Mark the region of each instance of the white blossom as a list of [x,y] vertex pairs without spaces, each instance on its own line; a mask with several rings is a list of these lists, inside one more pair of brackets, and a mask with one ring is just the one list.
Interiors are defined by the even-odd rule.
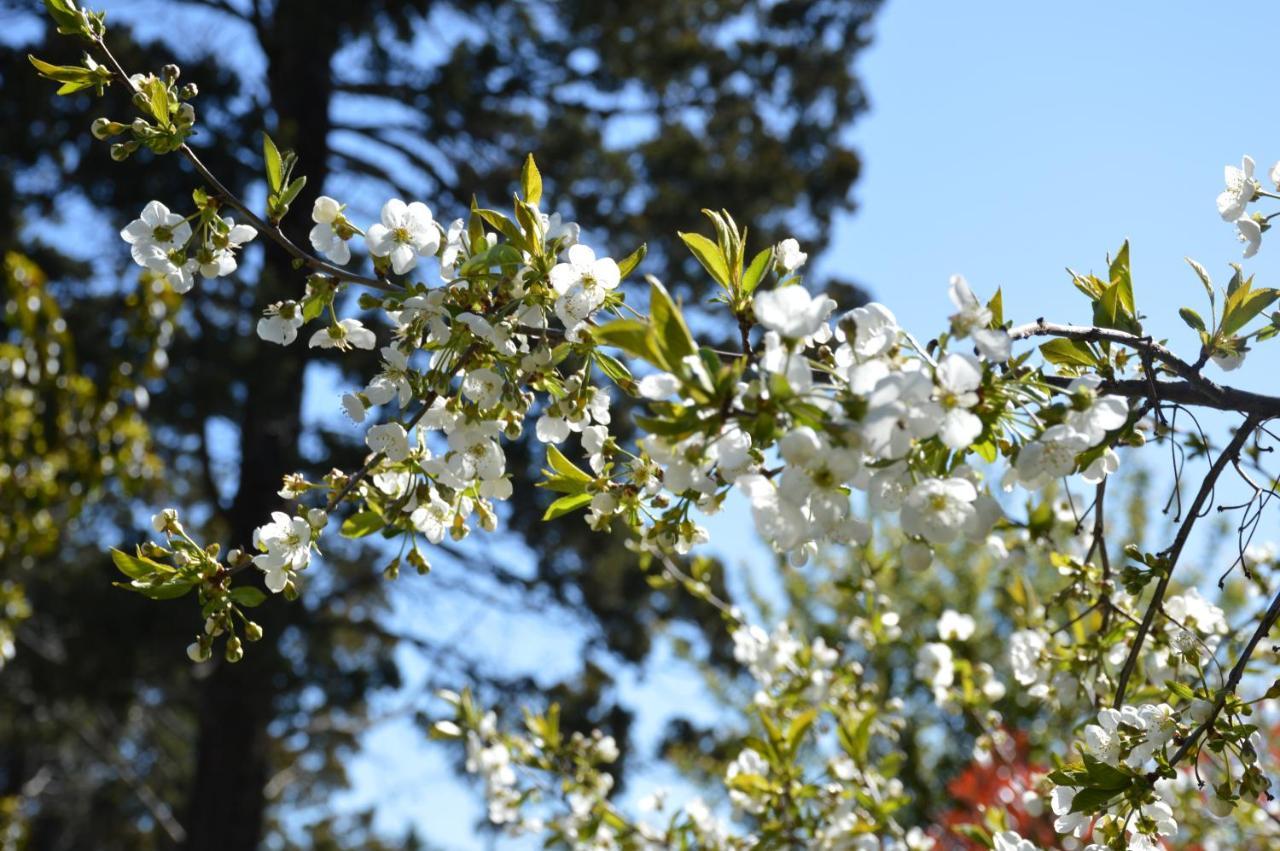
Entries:
[[362,321],[352,318],[348,318],[318,331],[310,338],[309,348],[336,348],[344,351],[353,348],[367,350],[372,350],[376,344],[376,337],[372,331],[364,327]]
[[1224,167],[1224,180],[1227,188],[1217,196],[1217,208],[1224,221],[1234,221],[1242,217],[1248,204],[1254,197],[1259,186],[1253,176],[1255,166],[1253,158],[1245,155],[1240,168],[1229,165]]
[[802,251],[798,241],[793,238],[787,238],[778,243],[775,250],[778,264],[785,273],[793,272],[803,266],[808,258],[808,254]]
[[330,196],[319,196],[313,204],[312,219],[315,223],[308,236],[313,248],[335,264],[344,265],[350,261],[351,254],[347,240],[343,238],[339,229],[345,222],[342,205]]
[[253,563],[264,572],[266,586],[274,593],[280,593],[284,589],[293,572],[305,568],[310,561],[311,527],[304,518],[290,516],[283,512],[272,512],[272,522],[256,529],[253,535],[254,546],[262,552],[253,558]]
[[391,462],[404,461],[408,456],[410,450],[406,430],[398,423],[391,422],[371,426],[366,435],[366,443],[371,451],[383,453]]
[[972,483],[964,479],[954,478],[946,479],[931,478],[921,481],[908,495],[901,510],[902,530],[911,535],[918,535],[931,544],[944,544],[954,540],[977,517],[973,504],[978,494]]
[[434,256],[440,244],[440,232],[429,208],[421,202],[405,203],[399,199],[391,199],[385,203],[381,211],[380,222],[369,227],[366,234],[366,240],[371,254],[377,257],[389,257],[394,274],[402,275],[415,268],[420,257]]
[[295,341],[303,323],[302,310],[295,301],[285,301],[272,304],[264,310],[264,315],[257,321],[256,332],[260,339],[282,345],[288,345]]
[[170,254],[183,248],[192,235],[192,229],[182,216],[172,212],[161,202],[153,200],[145,206],[139,218],[127,225],[120,233],[121,239],[130,244],[133,260],[139,265],[160,273],[168,273],[177,269],[170,259]]
[[776,289],[757,292],[753,300],[753,311],[760,324],[767,329],[775,331],[784,338],[799,339],[815,334],[824,324],[837,303],[825,295],[812,296],[803,286],[793,285]]

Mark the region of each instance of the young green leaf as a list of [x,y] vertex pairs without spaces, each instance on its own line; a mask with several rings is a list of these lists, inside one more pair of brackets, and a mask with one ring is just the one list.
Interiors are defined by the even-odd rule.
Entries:
[[549,521],[584,507],[592,501],[593,495],[585,492],[562,496],[554,501],[548,508],[542,517],[543,521]]
[[119,571],[131,579],[139,580],[148,578],[166,567],[149,559],[132,555],[112,547],[110,553],[114,564]]
[[1040,346],[1040,350],[1045,359],[1056,365],[1092,367],[1098,365],[1098,358],[1087,344],[1077,341],[1063,338],[1053,340]]
[[730,285],[730,277],[726,260],[721,252],[719,245],[701,234],[678,232],[678,235],[702,265],[722,287],[727,290]]
[[683,358],[695,353],[697,349],[692,336],[678,308],[663,285],[655,278],[650,275],[648,279],[651,287],[650,302],[650,316],[662,351],[670,367],[674,368]]
[[744,274],[742,281],[742,291],[744,295],[751,295],[763,279],[769,267],[772,263],[774,255],[774,249],[772,246],[757,253]]
[[364,537],[381,529],[385,524],[383,518],[374,511],[364,511],[347,518],[341,525],[340,534],[345,537],[354,539]]
[[273,195],[279,195],[283,183],[282,162],[280,152],[272,139],[267,133],[263,131],[263,151],[269,192]]
[[530,152],[524,163],[521,175],[521,186],[524,199],[528,204],[535,205],[539,204],[542,194],[542,181],[540,173],[532,154]]
[[553,444],[547,444],[547,459],[552,471],[566,478],[583,483],[589,483],[593,481],[592,477],[577,467],[563,455],[561,451]]
[[621,278],[625,279],[639,264],[647,254],[647,244],[641,244],[638,248],[625,258],[618,265]]
[[262,604],[266,599],[266,594],[258,588],[253,586],[240,586],[231,590],[230,595],[231,600],[242,607],[253,608]]

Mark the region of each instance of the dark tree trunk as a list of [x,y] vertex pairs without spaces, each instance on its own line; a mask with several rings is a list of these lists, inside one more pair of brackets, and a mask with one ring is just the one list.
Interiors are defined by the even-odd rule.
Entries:
[[[195,771],[187,815],[188,851],[256,851],[262,839],[265,807],[264,789],[271,766],[267,728],[287,674],[277,645],[289,617],[288,604],[275,599],[254,612],[267,634],[261,643],[247,647],[244,660],[234,665],[221,662],[206,684],[199,709],[200,722]],[[281,147],[294,148],[300,157],[298,173],[308,176],[307,188],[295,202],[284,229],[297,244],[306,246],[310,210],[327,177],[329,110],[332,88],[330,62],[339,40],[332,16],[321,12],[308,0],[281,0],[261,37],[269,59],[268,86],[279,124],[273,136]],[[277,494],[282,476],[300,468],[295,444],[299,433],[306,348],[301,340],[286,349],[258,343],[256,360],[245,368],[246,397],[240,423],[240,477],[237,494],[228,516],[232,542],[247,547],[255,527],[266,521],[271,510],[281,508]],[[287,255],[269,245],[257,295],[257,307],[301,295],[305,275],[293,269]]]

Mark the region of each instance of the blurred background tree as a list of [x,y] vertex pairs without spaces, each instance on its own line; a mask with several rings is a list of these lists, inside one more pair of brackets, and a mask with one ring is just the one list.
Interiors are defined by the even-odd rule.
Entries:
[[[99,473],[64,473],[104,499],[84,500],[60,484],[37,498],[15,489],[11,516],[50,516],[39,549],[6,526],[0,581],[25,587],[33,612],[17,631],[18,653],[0,675],[0,797],[17,796],[33,848],[256,849],[267,835],[272,847],[375,847],[367,818],[313,820],[306,832],[284,816],[324,802],[347,782],[343,764],[368,721],[370,695],[400,684],[397,650],[408,646],[428,661],[430,686],[472,682],[504,701],[560,699],[570,726],[603,725],[625,744],[631,715],[612,689],[621,666],[642,662],[665,624],[686,622],[720,665],[732,661],[718,617],[681,593],[650,587],[619,540],[603,542],[578,523],[539,525],[542,494],[518,493],[505,519],[537,568],[528,572],[468,541],[435,556],[467,565],[466,582],[423,584],[432,596],[502,594],[511,606],[571,614],[585,636],[582,673],[550,688],[531,672],[482,668],[465,648],[403,634],[392,615],[395,594],[380,578],[387,557],[368,543],[330,552],[300,604],[259,609],[267,638],[239,664],[192,667],[180,653],[195,625],[186,607],[152,605],[112,589],[105,546],[142,538],[150,510],[173,503],[206,539],[241,546],[274,507],[282,474],[354,467],[364,451],[353,430],[305,412],[308,385],[337,378],[335,361],[299,346],[281,350],[256,340],[251,328],[264,305],[299,294],[302,279],[279,253],[262,253],[235,277],[203,282],[179,304],[136,277],[115,232],[153,197],[179,206],[197,182],[177,160],[115,164],[87,132],[91,115],[128,116],[123,96],[54,98],[34,77],[25,54],[69,62],[71,49],[26,3],[4,2],[0,117],[12,131],[0,153],[0,249],[23,252],[43,268],[78,370],[123,419],[108,442],[64,428],[54,442]],[[859,163],[847,130],[867,104],[852,68],[878,2],[497,2],[120,1],[106,3],[116,56],[132,71],[177,61],[200,88],[198,152],[240,194],[259,198],[259,127],[298,152],[308,185],[287,228],[303,243],[311,200],[323,190],[351,203],[355,221],[371,220],[389,195],[424,200],[446,221],[477,197],[505,199],[524,153],[537,152],[552,203],[619,257],[648,239],[646,267],[697,300],[674,232],[701,228],[696,204],[730,209],[762,244],[788,234],[821,252],[834,215],[850,209]],[[160,364],[131,335],[129,309],[155,303],[141,313],[169,323]],[[163,465],[163,475],[137,476],[129,465],[105,468],[122,438]],[[844,282],[819,281],[853,306],[861,292]],[[25,339],[19,313],[5,310],[7,340]],[[122,372],[143,381],[141,394],[111,390]],[[23,379],[0,368],[0,392],[11,393]],[[341,368],[363,370],[373,362],[346,357]],[[132,411],[149,398],[144,429]]]

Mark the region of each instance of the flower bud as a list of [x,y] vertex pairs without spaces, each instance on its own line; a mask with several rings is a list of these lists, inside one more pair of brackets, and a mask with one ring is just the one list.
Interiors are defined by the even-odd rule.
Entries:
[[308,511],[306,519],[309,525],[314,529],[318,530],[327,525],[328,519],[327,513],[323,510],[318,508],[313,508]]
[[201,636],[200,638],[188,645],[186,652],[190,660],[198,663],[208,661],[211,656],[210,648],[205,637]]
[[244,634],[247,641],[254,642],[261,640],[264,633],[262,627],[255,622],[249,620],[244,627]]
[[103,117],[95,118],[91,125],[91,133],[96,139],[105,140],[121,133],[126,129],[126,125],[111,120]]
[[432,731],[434,735],[440,738],[452,739],[461,738],[463,732],[459,726],[454,722],[449,720],[436,721],[432,728]]
[[243,648],[242,643],[238,637],[233,636],[227,640],[225,648],[225,658],[227,662],[234,663],[240,661],[243,657]]
[[118,162],[126,160],[138,147],[137,142],[128,142],[113,144],[110,149],[110,155],[113,160]]
[[198,86],[194,83],[187,83],[179,89],[179,96],[181,99],[188,100],[197,97],[199,93]]
[[397,556],[384,568],[383,575],[385,579],[390,580],[398,579],[400,566],[400,560]]
[[170,63],[165,65],[162,70],[162,75],[166,82],[172,83],[179,78],[181,71],[179,67],[175,64]]

